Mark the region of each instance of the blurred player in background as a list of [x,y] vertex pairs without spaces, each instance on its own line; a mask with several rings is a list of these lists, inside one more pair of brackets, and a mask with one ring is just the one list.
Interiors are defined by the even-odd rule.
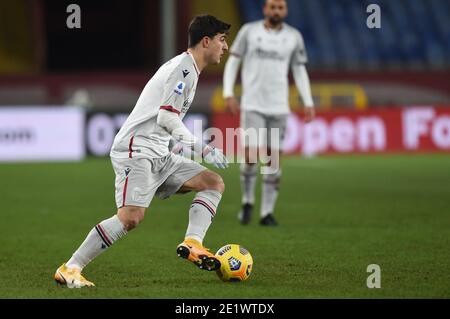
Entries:
[[[265,153],[272,154],[276,152],[280,154],[288,116],[290,109],[288,103],[289,82],[288,78],[289,66],[292,71],[296,86],[303,100],[305,108],[305,122],[311,121],[315,115],[314,106],[310,88],[310,82],[305,66],[307,59],[303,38],[299,31],[283,22],[288,12],[286,1],[282,0],[266,0],[263,9],[265,19],[243,25],[231,47],[229,59],[226,64],[223,78],[224,96],[227,109],[236,114],[240,111],[241,126],[244,130],[251,129],[257,129],[259,135],[257,141],[247,140],[243,141],[245,149],[245,163],[241,164],[240,174],[242,193],[242,208],[239,214],[239,218],[242,224],[249,224],[255,200],[255,187],[257,175],[257,161],[252,161],[250,154],[255,154],[263,147],[267,147]],[[281,169],[262,176],[261,225],[274,226],[278,224],[273,216],[280,183]],[[242,99],[240,106],[233,92],[234,87],[241,59],[243,63],[241,76],[243,89]],[[279,131],[279,139],[271,138],[271,128]],[[267,129],[266,133],[259,129]]]
[[208,162],[219,168],[225,168],[229,165],[221,150],[205,145],[189,132],[182,121],[193,100],[200,72],[209,64],[219,64],[222,56],[228,49],[226,38],[230,25],[210,15],[202,15],[194,18],[189,27],[189,47],[187,51],[175,57],[163,65],[148,82],[140,96],[135,107],[116,136],[110,154],[116,176],[115,185],[115,196],[118,209],[117,214],[97,224],[90,232],[85,240],[68,261],[58,268],[55,274],[55,281],[71,288],[77,288],[95,285],[82,276],[81,272],[85,266],[114,243],[142,222],[146,209],[155,195],[164,199],[176,193],[197,192],[189,210],[189,222],[184,241],[176,247],[178,256],[188,259],[200,268],[207,270],[216,270],[221,264],[203,245],[203,239],[214,217],[224,189],[224,184],[221,177],[198,163],[169,151],[169,142],[172,138],[196,151]]

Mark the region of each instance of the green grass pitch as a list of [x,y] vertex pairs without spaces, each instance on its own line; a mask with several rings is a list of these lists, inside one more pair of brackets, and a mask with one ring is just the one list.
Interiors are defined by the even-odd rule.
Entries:
[[[109,159],[89,159],[82,163],[18,164],[0,164],[1,219],[0,229],[0,298],[420,298],[450,298],[450,156],[446,154],[427,155],[329,156],[306,159],[290,157],[284,159],[281,190],[275,213],[281,226],[269,229],[259,226],[255,217],[249,226],[241,226],[235,217],[240,206],[239,165],[233,164],[228,170],[219,172],[225,180],[226,189],[216,217],[205,239],[205,245],[215,251],[226,243],[238,243],[249,249],[254,259],[253,273],[248,281],[241,283],[223,283],[211,272],[202,271],[176,256],[176,245],[183,240],[188,218],[188,209],[193,193],[164,200],[154,199],[142,224],[84,269],[86,277],[96,283],[96,288],[73,290],[57,286],[53,280],[54,271],[62,262],[66,261],[96,223],[115,214],[114,191],[114,176]],[[381,289],[368,289],[366,284],[368,264],[378,264],[381,268]]]

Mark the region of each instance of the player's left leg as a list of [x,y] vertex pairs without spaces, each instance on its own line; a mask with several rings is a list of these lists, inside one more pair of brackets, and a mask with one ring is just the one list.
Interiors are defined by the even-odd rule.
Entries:
[[184,183],[180,190],[181,192],[192,191],[198,192],[191,204],[189,212],[189,222],[184,240],[177,248],[177,252],[178,256],[185,258],[197,265],[200,269],[213,270],[220,268],[220,263],[208,249],[204,248],[203,244],[203,240],[216,214],[218,206],[225,188],[222,178],[216,173],[210,170],[206,170]]
[[220,267],[220,264],[213,254],[203,247],[203,240],[212,222],[215,215],[224,190],[224,184],[222,178],[216,173],[207,169],[198,163],[183,158],[183,162],[177,169],[158,189],[156,193],[157,196],[164,199],[175,193],[184,193],[192,191],[198,192],[190,205],[189,214],[189,221],[184,240],[177,248],[177,252],[178,256],[188,259],[200,268],[207,270],[214,270]]
[[[278,167],[278,169],[273,171],[271,170],[262,173],[262,191],[260,217],[260,224],[264,226],[275,226],[278,224],[274,217],[274,210],[279,191],[281,178],[281,167],[279,167],[280,163],[276,164],[272,160],[265,168],[272,166],[274,167]],[[272,157],[274,152],[278,152],[278,160],[279,158],[280,150],[268,148],[267,150],[268,154]]]
[[173,172],[157,190],[155,195],[161,199],[165,199],[176,193],[181,194],[193,191],[197,193],[190,206],[189,215],[189,223],[185,237],[195,240],[202,243],[208,229],[211,224],[225,188],[224,182],[220,175],[189,159],[176,155],[172,155],[177,163],[177,168]]
[[197,193],[192,202],[190,211],[189,212],[189,223],[185,237],[186,238],[190,238],[202,243],[205,235],[214,218],[225,187],[224,183],[220,175],[210,170],[205,170],[184,183],[179,192],[194,191]]
[[281,160],[280,160],[282,145],[287,124],[287,115],[279,115],[275,116],[267,117],[267,157],[269,160],[262,172],[262,183],[261,214],[260,224],[264,226],[275,226],[278,224],[274,217],[274,210],[280,187],[281,175]]

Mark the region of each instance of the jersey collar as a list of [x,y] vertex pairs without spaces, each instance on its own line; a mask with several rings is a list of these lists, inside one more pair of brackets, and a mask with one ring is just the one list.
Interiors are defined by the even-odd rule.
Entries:
[[191,56],[193,55],[188,52],[190,51],[186,51],[186,54],[190,56],[193,62],[194,68],[197,74],[197,76],[199,76],[200,72],[195,60],[193,56]]
[[283,22],[281,23],[281,27],[278,29],[273,29],[266,27],[265,22],[265,20],[262,20],[262,26],[265,31],[271,33],[276,33],[274,34],[281,32],[285,27],[285,22]]

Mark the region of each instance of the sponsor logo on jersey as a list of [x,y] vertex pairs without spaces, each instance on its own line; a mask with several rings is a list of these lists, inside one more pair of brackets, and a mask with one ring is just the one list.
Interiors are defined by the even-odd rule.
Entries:
[[190,72],[186,69],[182,71],[184,79]]
[[181,112],[182,113],[186,113],[188,110],[190,106],[190,102],[189,98],[185,100],[182,107]]
[[131,168],[130,167],[126,167],[125,170],[125,175],[128,176],[129,172],[130,174]]
[[260,48],[257,48],[255,52],[258,57],[258,58],[265,59],[280,61],[284,61],[285,59],[283,56],[276,51],[272,50],[264,50]]
[[174,90],[174,92],[180,96],[181,96],[186,85],[185,84],[183,81],[179,81],[176,85],[176,86]]

